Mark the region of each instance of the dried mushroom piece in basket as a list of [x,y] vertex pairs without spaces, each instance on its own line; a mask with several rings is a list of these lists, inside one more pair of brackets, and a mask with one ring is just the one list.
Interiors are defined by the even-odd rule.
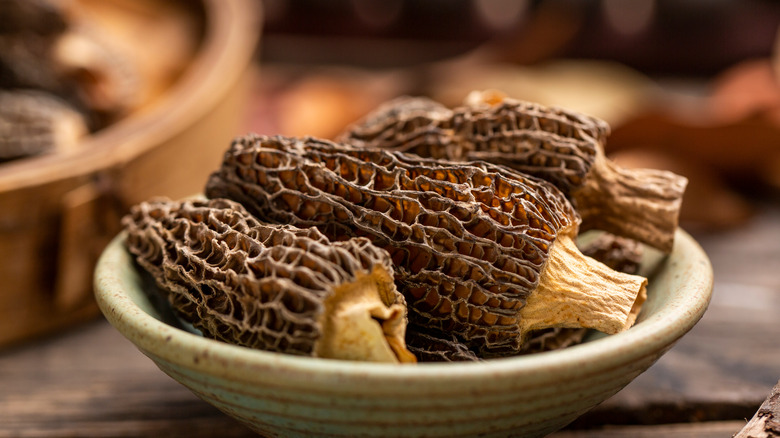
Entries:
[[485,163],[447,163],[381,150],[368,150],[310,138],[265,137],[250,135],[235,140],[225,155],[221,168],[211,176],[206,188],[206,196],[232,198],[262,220],[305,227],[316,226],[332,241],[364,236],[391,254],[395,267],[395,279],[410,308],[410,323],[457,335],[472,351],[484,356],[512,354],[522,349],[529,331],[555,326],[590,327],[612,334],[631,326],[647,280],[619,273],[579,253],[574,242],[580,219],[562,193],[549,183]]
[[239,204],[225,199],[174,201],[160,199],[135,205],[122,221],[127,232],[126,245],[142,267],[152,275],[177,314],[209,337],[230,343],[258,349],[301,355],[354,360],[390,362],[414,362],[415,358],[405,347],[406,310],[403,296],[394,288],[390,256],[364,239],[358,238],[332,243],[314,228],[302,229],[290,226],[271,225],[258,222]]
[[103,128],[136,107],[143,78],[124,51],[83,14],[88,8],[73,2],[60,2],[44,0],[2,0],[0,4],[0,89],[19,90],[33,89],[45,92],[64,100],[84,114],[92,131]]
[[399,98],[379,107],[376,111],[347,129],[337,140],[360,147],[377,148],[414,153],[421,156],[460,161],[482,160],[507,166],[552,182],[572,201],[582,218],[582,230],[599,229],[637,240],[666,252],[671,251],[681,203],[687,180],[671,172],[651,169],[623,169],[605,157],[603,147],[609,132],[609,126],[601,120],[571,111],[508,98],[498,91],[472,92],[464,105],[451,110],[427,98]]
[[87,123],[82,115],[65,102],[47,93],[32,90],[0,91],[0,161],[36,155],[49,152],[63,152],[76,149],[81,138],[88,133]]

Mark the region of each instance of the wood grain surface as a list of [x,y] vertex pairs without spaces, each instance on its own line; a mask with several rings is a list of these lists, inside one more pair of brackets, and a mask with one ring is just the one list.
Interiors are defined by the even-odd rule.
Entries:
[[[780,203],[766,204],[746,228],[723,233],[695,236],[710,256],[715,270],[715,287],[713,301],[701,322],[650,369],[622,391],[563,430],[551,436],[558,438],[687,437],[728,437],[738,432],[754,414],[780,377],[780,325],[776,322],[780,301]],[[154,364],[101,318],[51,337],[0,352],[0,437],[253,437],[249,430],[201,400],[157,369]]]

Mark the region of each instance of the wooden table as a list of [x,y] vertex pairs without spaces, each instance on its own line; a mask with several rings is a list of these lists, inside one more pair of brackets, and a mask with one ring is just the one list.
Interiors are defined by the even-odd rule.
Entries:
[[[728,437],[740,430],[760,405],[780,376],[780,203],[762,205],[760,212],[746,228],[723,233],[695,236],[710,256],[715,270],[715,290],[711,305],[701,322],[650,369],[619,393],[552,437],[558,438],[589,437]],[[0,353],[0,437],[253,437],[249,430],[201,400],[160,371],[128,341],[104,321],[99,319],[61,334]]]

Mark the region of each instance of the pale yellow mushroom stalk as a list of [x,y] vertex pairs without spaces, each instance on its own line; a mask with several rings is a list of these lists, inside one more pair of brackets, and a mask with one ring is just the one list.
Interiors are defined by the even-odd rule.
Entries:
[[559,235],[552,247],[546,268],[542,272],[536,291],[530,295],[525,306],[521,311],[521,326],[524,334],[537,330],[554,327],[573,328],[590,328],[609,334],[614,334],[626,330],[634,324],[642,305],[647,297],[646,291],[647,279],[641,276],[622,273],[580,253],[571,235],[564,232]]

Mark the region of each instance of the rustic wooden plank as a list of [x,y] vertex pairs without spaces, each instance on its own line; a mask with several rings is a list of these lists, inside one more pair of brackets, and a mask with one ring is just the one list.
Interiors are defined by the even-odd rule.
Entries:
[[99,320],[51,339],[4,352],[0,358],[0,437],[142,437],[147,436],[186,437],[246,437],[255,435],[246,428],[199,399],[188,390],[164,374],[105,321]]

